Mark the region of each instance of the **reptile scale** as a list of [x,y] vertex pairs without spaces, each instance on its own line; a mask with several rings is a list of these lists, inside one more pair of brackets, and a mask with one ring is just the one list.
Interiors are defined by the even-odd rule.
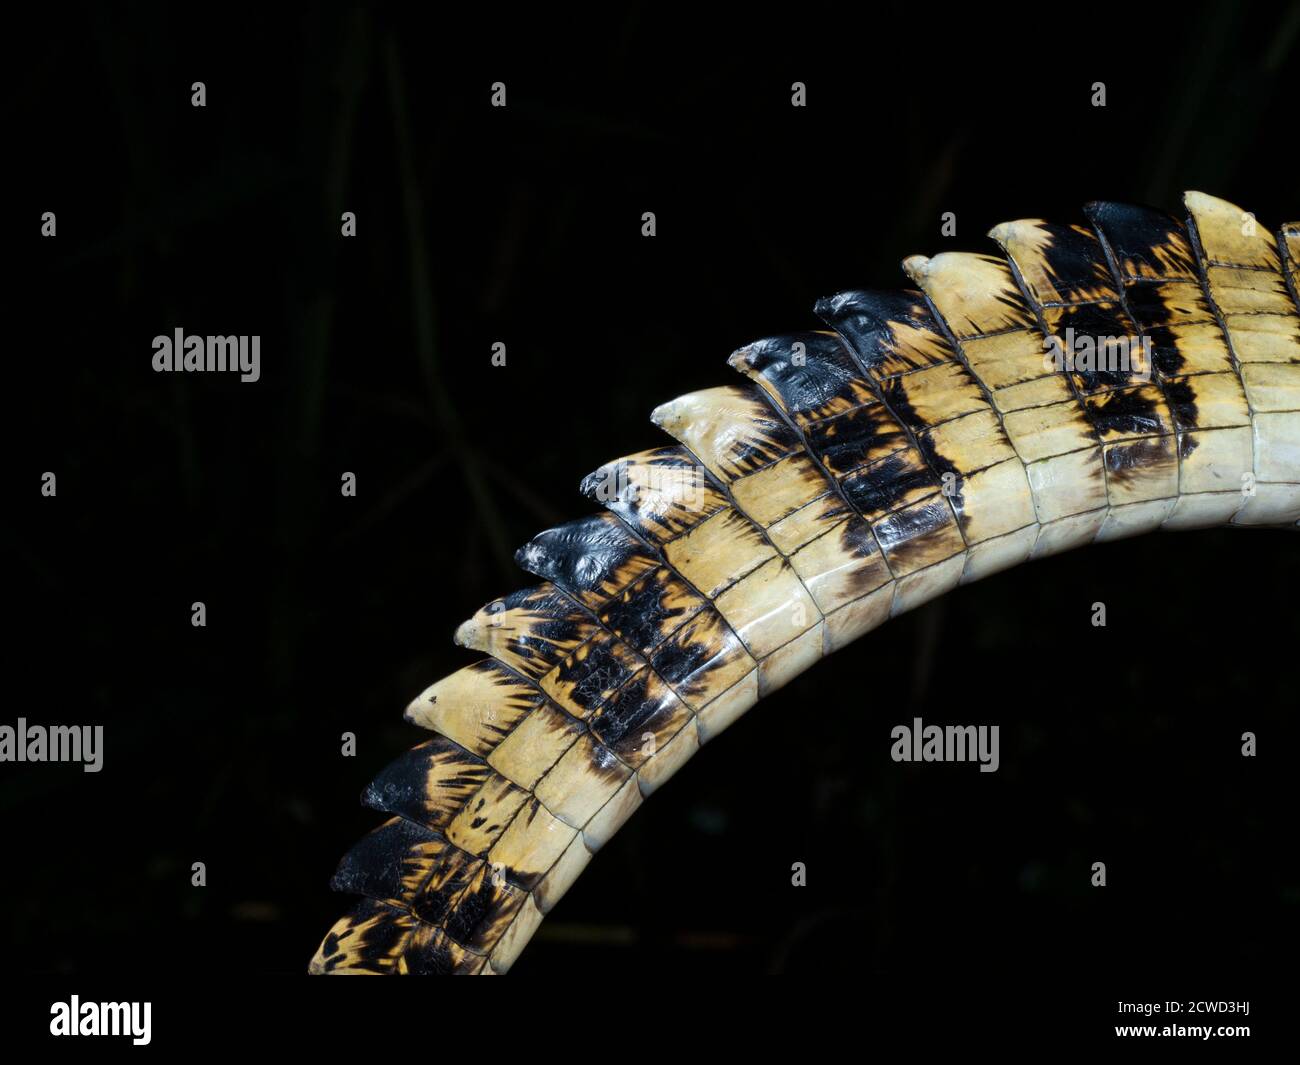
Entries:
[[583,480],[582,491],[608,511],[537,535],[516,557],[542,583],[489,603],[456,631],[457,643],[489,655],[429,687],[406,711],[407,720],[436,734],[385,769],[365,790],[362,801],[390,818],[343,857],[331,886],[363,898],[327,933],[309,967],[313,973],[505,973],[559,898],[616,830],[700,748],[756,703],[829,654],[893,617],[958,586],[1032,559],[1145,532],[1231,525],[1297,528],[1300,505],[1300,223],[1273,232],[1233,204],[1193,191],[1185,223],[1151,208],[1090,203],[1085,226],[1018,220],[991,230],[1002,256],[961,253],[909,257],[902,266],[920,291],[845,291],[816,305],[828,329],[759,341],[734,352],[729,363],[749,380],[681,396],[651,416],[678,443],[614,461]]

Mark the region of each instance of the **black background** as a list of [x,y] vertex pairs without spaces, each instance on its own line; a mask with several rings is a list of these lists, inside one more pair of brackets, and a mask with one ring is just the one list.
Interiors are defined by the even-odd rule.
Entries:
[[[106,725],[105,770],[0,765],[0,940],[9,968],[50,973],[300,972],[347,900],[326,890],[335,861],[379,817],[358,807],[360,787],[421,735],[400,714],[422,687],[475,658],[450,643],[455,626],[490,598],[527,583],[509,556],[538,529],[589,512],[576,483],[605,460],[664,442],[646,415],[673,395],[735,379],[724,358],[745,341],[811,325],[814,299],[847,287],[899,287],[906,254],[989,249],[988,227],[1019,216],[1074,221],[1089,198],[1132,199],[1177,211],[1184,188],[1237,201],[1271,227],[1300,214],[1294,150],[1300,8],[1239,5],[1012,11],[897,4],[711,16],[639,4],[596,13],[364,9],[213,11],[137,7],[11,26],[6,84],[8,300],[7,709],[2,720]],[[784,972],[1063,978],[1067,973],[1206,972],[1205,994],[1232,995],[1235,980],[1294,960],[1300,887],[1295,841],[1296,537],[1275,531],[1215,531],[1142,537],[1036,563],[955,593],[884,627],[751,711],[640,811],[554,910],[514,970],[519,976]],[[889,728],[912,719],[1001,725],[1001,771],[891,763]],[[152,373],[152,337],[175,330],[262,336],[262,380]],[[57,212],[58,238],[38,237],[44,210]],[[1259,758],[1239,755],[1245,729],[1259,734]],[[357,238],[339,236],[341,211],[357,212]],[[340,497],[342,471],[358,474],[358,498]],[[793,861],[808,863],[808,887],[789,886]],[[58,473],[58,498],[38,494],[45,470]],[[358,757],[340,757],[341,732],[357,733]],[[207,863],[208,887],[190,887],[191,862]],[[488,106],[496,80],[508,84],[508,108]],[[1090,863],[1101,860],[1110,886],[1090,888]],[[789,106],[794,80],[807,83],[808,107]],[[190,627],[192,601],[207,604],[207,628]],[[642,211],[657,213],[658,236],[640,236]],[[206,82],[207,108],[190,107],[193,81]],[[939,235],[943,211],[956,212],[957,236]],[[507,344],[507,367],[489,365],[493,342]],[[1107,603],[1108,627],[1090,625],[1095,601]],[[1107,107],[1090,106],[1094,81],[1106,83]]]

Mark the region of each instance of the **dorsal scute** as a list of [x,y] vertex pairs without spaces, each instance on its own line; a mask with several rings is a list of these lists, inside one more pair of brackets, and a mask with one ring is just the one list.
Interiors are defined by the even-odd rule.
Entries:
[[516,553],[516,562],[525,570],[556,585],[585,606],[594,609],[606,603],[642,575],[660,565],[660,561],[615,514],[598,513],[539,533]]
[[684,447],[676,446],[646,451],[605,464],[582,480],[581,491],[588,499],[606,506],[639,535],[652,543],[660,545],[691,529],[729,506],[727,498],[700,463]]
[[729,359],[730,364],[754,380],[798,426],[849,410],[873,399],[870,386],[841,339],[836,333],[811,331],[756,341],[737,350]]
[[993,228],[989,235],[1001,246],[1018,269],[1020,275],[1034,300],[1044,306],[1118,300],[1119,294],[1096,237],[1086,226],[1050,223],[1037,219],[1023,219],[1004,223]]

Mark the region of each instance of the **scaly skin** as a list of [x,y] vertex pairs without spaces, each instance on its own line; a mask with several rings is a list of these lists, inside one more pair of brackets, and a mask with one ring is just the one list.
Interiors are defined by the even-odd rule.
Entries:
[[[1187,194],[1188,225],[1151,210],[1112,204],[1088,205],[1089,226],[1016,221],[991,231],[1006,258],[960,253],[908,258],[903,267],[922,291],[841,293],[816,307],[831,330],[763,340],[735,352],[729,362],[750,381],[686,395],[657,409],[652,418],[680,444],[618,460],[586,478],[581,490],[610,511],[540,534],[516,556],[543,584],[490,603],[457,630],[456,642],[491,655],[433,685],[408,707],[406,719],[437,734],[382,771],[362,800],[392,817],[343,858],[332,886],[365,898],[327,934],[309,968],[322,973],[504,973],[586,863],[654,790],[756,701],[879,624],[959,585],[1038,557],[1149,531],[1230,525],[1295,527],[1300,518],[1300,225],[1274,236],[1235,206],[1199,193]],[[1121,370],[1048,365],[1046,337],[1149,337]]]

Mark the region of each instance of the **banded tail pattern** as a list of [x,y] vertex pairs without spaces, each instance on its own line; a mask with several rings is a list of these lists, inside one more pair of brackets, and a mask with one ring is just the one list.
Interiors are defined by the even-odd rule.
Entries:
[[[504,973],[585,865],[651,794],[750,706],[829,654],[886,621],[958,586],[1037,557],[1149,531],[1231,525],[1297,528],[1300,515],[1300,223],[1272,232],[1240,208],[1201,193],[1187,193],[1185,223],[1153,209],[1093,202],[1078,225],[1021,219],[992,230],[1001,255],[947,253],[903,262],[918,290],[843,292],[816,305],[826,329],[759,341],[731,355],[738,383],[684,395],[651,415],[677,443],[617,460],[586,477],[580,490],[606,510],[539,535],[517,553],[518,564],[542,583],[489,603],[457,630],[456,641],[487,656],[431,686],[408,707],[405,718],[434,735],[379,773],[362,801],[389,818],[343,857],[331,886],[362,898],[327,934],[310,964],[311,973]],[[1090,357],[1062,358],[1063,338],[1087,340]]]

